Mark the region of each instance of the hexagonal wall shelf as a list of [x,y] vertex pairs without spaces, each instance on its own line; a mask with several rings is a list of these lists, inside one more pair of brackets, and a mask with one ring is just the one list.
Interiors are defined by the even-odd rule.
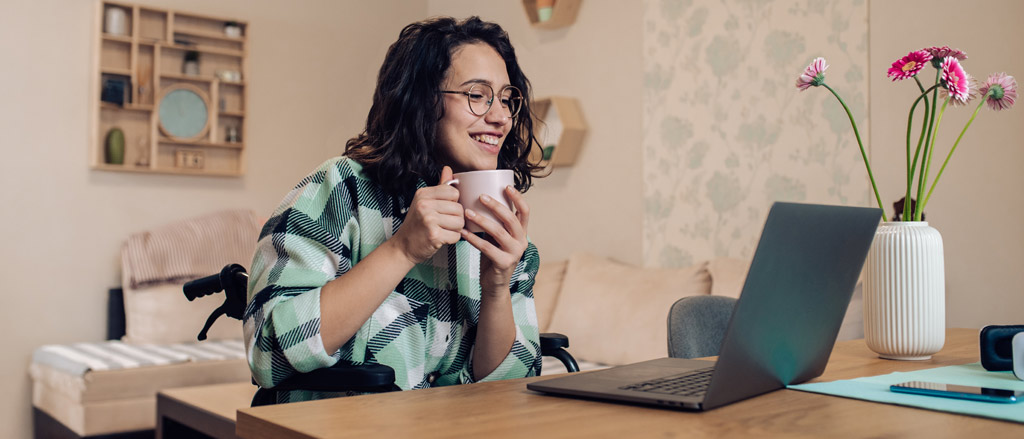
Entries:
[[539,119],[534,122],[534,134],[540,142],[541,149],[536,148],[531,152],[530,159],[535,162],[539,161],[542,166],[568,166],[574,164],[579,154],[587,128],[578,101],[574,98],[553,96],[535,100],[533,110]]
[[[571,25],[575,22],[580,6],[581,0],[523,0],[523,6],[530,22],[533,27],[541,29],[555,29]],[[551,5],[546,8],[539,8],[538,5],[542,6]]]

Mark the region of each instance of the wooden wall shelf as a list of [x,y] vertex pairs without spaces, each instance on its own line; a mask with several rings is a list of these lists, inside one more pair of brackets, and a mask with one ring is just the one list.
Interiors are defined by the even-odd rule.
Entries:
[[[574,164],[580,152],[587,129],[579,103],[575,98],[555,96],[535,100],[533,104],[533,110],[539,119],[534,124],[534,134],[541,143],[540,149],[535,148],[530,155],[531,162],[540,162],[542,166],[569,166]],[[548,149],[547,157],[543,156]]]
[[[91,140],[91,168],[96,170],[186,175],[241,176],[245,171],[247,89],[249,24],[243,21],[120,2],[99,0],[97,4],[95,20],[98,48],[94,71],[94,111]],[[167,137],[161,130],[160,102],[171,88],[186,87],[182,84],[192,84],[203,97],[208,117],[201,136],[193,141]],[[107,163],[106,136],[115,127],[124,133],[125,147],[123,164]],[[104,25],[108,8],[120,8],[126,17],[123,35],[108,33]],[[104,83],[110,80],[124,81],[126,88],[122,102],[109,102],[109,93],[104,100]],[[199,52],[199,74],[184,74],[185,54],[191,51]],[[220,81],[220,71],[237,72],[242,81]],[[227,34],[225,27],[230,22],[239,28],[238,36]]]
[[572,25],[575,21],[581,5],[581,0],[554,0],[549,20],[541,21],[538,11],[538,0],[523,0],[522,3],[532,27],[540,29],[556,29]]

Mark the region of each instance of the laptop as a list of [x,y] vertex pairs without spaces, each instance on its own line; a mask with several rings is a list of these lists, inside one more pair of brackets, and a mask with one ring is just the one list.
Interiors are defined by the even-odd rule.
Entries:
[[687,410],[708,410],[808,380],[823,373],[881,217],[881,209],[777,202],[770,210],[740,296],[735,306],[717,361],[665,358],[529,383],[527,389],[556,395],[651,405]]

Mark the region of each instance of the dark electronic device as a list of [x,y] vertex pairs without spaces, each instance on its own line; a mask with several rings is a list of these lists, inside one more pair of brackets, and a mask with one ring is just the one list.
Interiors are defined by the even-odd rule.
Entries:
[[1017,333],[1024,332],[1024,325],[990,325],[983,328],[980,333],[980,357],[982,366],[989,371],[1009,371],[1013,370],[1012,346],[1012,339]]

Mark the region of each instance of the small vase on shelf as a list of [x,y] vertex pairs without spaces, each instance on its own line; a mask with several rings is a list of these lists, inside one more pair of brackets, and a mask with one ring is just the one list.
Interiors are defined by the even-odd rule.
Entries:
[[229,143],[235,143],[239,142],[239,136],[237,127],[233,126],[229,126],[226,131],[225,141]]
[[108,164],[122,165],[124,163],[125,143],[125,139],[123,131],[119,128],[110,128],[107,134],[106,140],[105,161]]
[[190,50],[185,52],[183,65],[182,66],[182,73],[186,75],[200,75],[199,62],[199,52]]
[[141,167],[149,167],[149,158],[150,152],[148,139],[144,136],[139,136],[137,140],[136,151],[137,159],[135,165]]
[[866,278],[864,288],[864,329],[867,346],[882,358],[898,360],[926,360],[943,348],[945,333],[945,303],[943,247],[941,235],[925,221],[883,222],[878,228],[865,265]]
[[223,31],[226,36],[234,38],[238,38],[242,36],[242,31],[241,27],[238,22],[232,21],[227,21],[224,25]]
[[539,22],[544,22],[550,20],[552,13],[555,0],[537,0],[537,13]]
[[108,6],[105,10],[104,28],[105,32],[111,35],[123,36],[127,36],[127,13],[123,8],[115,6]]

